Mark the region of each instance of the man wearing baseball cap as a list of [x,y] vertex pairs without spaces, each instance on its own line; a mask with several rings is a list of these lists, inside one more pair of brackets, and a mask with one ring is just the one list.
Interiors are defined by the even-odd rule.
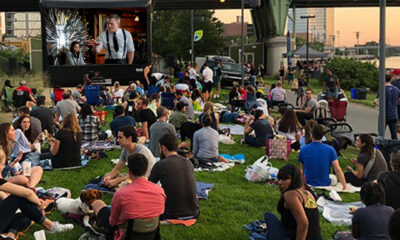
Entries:
[[32,96],[33,94],[33,93],[31,89],[25,86],[27,85],[26,81],[22,81],[21,80],[20,85],[16,90],[23,91],[28,91]]

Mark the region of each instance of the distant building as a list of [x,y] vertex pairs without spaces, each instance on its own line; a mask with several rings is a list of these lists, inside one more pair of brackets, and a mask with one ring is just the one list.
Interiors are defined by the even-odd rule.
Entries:
[[4,12],[0,12],[0,42],[2,42],[2,37],[5,33],[6,32],[5,21],[5,14]]
[[15,37],[20,38],[29,37],[33,37],[41,35],[41,26],[40,13],[36,12],[21,12],[17,13],[13,12],[6,12],[5,15],[6,37]]
[[[223,37],[232,36],[236,36],[241,35],[241,20],[240,16],[237,16],[237,21],[232,23],[224,24],[223,27],[224,32],[223,33]],[[247,36],[247,29],[248,23],[246,22],[244,22],[244,35]]]
[[[296,17],[296,36],[300,37],[305,39],[307,35],[307,19],[301,19],[301,16],[312,15],[316,17],[309,20],[309,35],[310,41],[318,41],[323,43],[327,46],[333,46],[335,38],[334,33],[334,8],[298,8],[295,13]],[[293,21],[290,18],[294,18],[293,17],[293,9],[290,9],[288,14],[291,17],[288,19],[288,29],[293,35]]]

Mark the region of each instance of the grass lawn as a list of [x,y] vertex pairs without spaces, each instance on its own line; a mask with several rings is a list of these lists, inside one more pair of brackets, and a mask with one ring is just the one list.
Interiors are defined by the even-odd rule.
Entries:
[[[374,106],[373,102],[376,97],[376,93],[374,92],[368,92],[367,95],[367,99],[365,100],[351,99],[351,95],[350,91],[345,90],[345,93],[351,103],[352,102],[357,103],[371,107],[375,107]],[[318,94],[318,93],[322,92],[322,85],[319,81],[318,79],[310,79],[310,83],[309,85],[313,90],[314,94]],[[277,82],[276,78],[271,78],[267,77],[269,78],[264,78],[265,85],[266,84],[270,85]],[[289,85],[287,80],[285,80],[284,88],[289,89],[291,89],[291,82]]]
[[[269,211],[277,213],[276,208],[280,193],[277,187],[262,183],[251,183],[246,181],[244,177],[246,167],[265,154],[265,148],[254,148],[247,145],[226,145],[220,144],[220,152],[229,154],[244,153],[247,161],[244,165],[238,165],[224,172],[196,172],[196,180],[216,184],[209,196],[209,200],[200,200],[200,217],[197,223],[192,227],[174,226],[161,226],[162,239],[248,239],[248,234],[242,226],[254,220],[262,219],[264,212]],[[88,180],[109,171],[113,166],[109,160],[119,158],[120,150],[107,151],[108,158],[90,162],[89,166],[78,170],[44,172],[43,181],[39,185],[47,189],[56,186],[67,188],[71,190],[73,199],[78,197],[82,188],[87,184]],[[47,235],[48,239],[55,239],[76,240],[86,230],[76,224],[73,231],[51,235]],[[334,226],[324,220],[321,215],[320,222],[324,239],[330,239],[336,230],[349,230],[346,226]],[[349,158],[357,155],[356,149],[352,148],[344,152],[346,159],[340,159],[342,168],[349,164]],[[359,194],[340,194],[345,202],[359,201]],[[49,215],[49,219],[60,221],[64,223],[73,221],[66,221],[57,210]],[[33,232],[43,228],[35,224],[23,239],[33,239]],[[287,164],[282,160],[272,160],[272,165],[279,168]],[[291,153],[289,162],[297,165],[297,153]],[[112,198],[112,194],[106,194],[104,200],[109,204]],[[112,121],[110,112],[107,116],[107,122]],[[239,143],[240,137],[234,136],[235,141]]]

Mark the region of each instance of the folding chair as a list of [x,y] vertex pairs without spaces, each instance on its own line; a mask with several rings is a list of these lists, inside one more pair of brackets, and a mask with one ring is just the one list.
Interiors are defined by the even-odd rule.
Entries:
[[132,219],[128,221],[127,226],[125,233],[125,240],[158,240],[162,238],[160,238],[159,227],[159,217],[153,217],[155,218],[141,219]]
[[101,100],[100,102],[99,96],[100,86],[98,85],[92,85],[90,86],[86,86],[84,90],[84,91],[87,101],[90,105],[96,105],[100,104]]

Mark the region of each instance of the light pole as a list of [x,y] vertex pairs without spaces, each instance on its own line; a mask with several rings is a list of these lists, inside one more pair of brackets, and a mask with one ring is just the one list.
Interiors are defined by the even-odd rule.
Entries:
[[385,83],[385,59],[386,55],[385,51],[386,45],[385,41],[386,41],[385,37],[386,31],[386,0],[380,0],[380,28],[379,51],[379,105],[379,109],[378,130],[379,136],[384,137],[385,135],[386,118],[385,99],[386,98],[385,94],[386,90]]
[[306,48],[306,76],[307,84],[309,81],[309,50],[309,19],[311,18],[315,18],[315,15],[308,15],[306,16],[302,16],[299,18],[306,19],[307,19],[307,29]]
[[241,85],[244,86],[244,1],[246,0],[241,0],[241,57],[240,55],[241,59]]
[[359,53],[359,44],[360,32],[356,32],[357,43],[356,50],[356,54],[358,57]]
[[194,9],[190,10],[191,18],[191,57],[192,67],[194,63],[194,18],[193,20],[194,16],[193,10]]

